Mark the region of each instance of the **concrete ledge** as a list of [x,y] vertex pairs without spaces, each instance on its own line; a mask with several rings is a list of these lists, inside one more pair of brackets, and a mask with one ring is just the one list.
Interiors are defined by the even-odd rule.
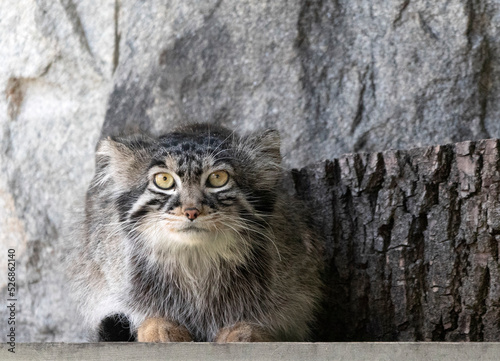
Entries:
[[368,342],[364,343],[254,343],[228,344],[194,343],[151,344],[141,343],[17,343],[15,349],[15,353],[8,352],[8,344],[1,343],[0,359],[5,360],[121,360],[222,360],[326,360],[375,361],[379,360],[390,361],[421,361],[448,360],[459,361],[466,360],[483,361],[500,359],[500,343],[387,343],[383,342],[377,343]]

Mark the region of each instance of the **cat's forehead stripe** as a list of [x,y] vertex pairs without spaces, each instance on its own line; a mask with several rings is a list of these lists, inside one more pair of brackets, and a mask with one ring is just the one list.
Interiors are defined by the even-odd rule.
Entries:
[[170,135],[160,138],[160,145],[165,148],[173,150],[186,151],[195,151],[200,150],[205,152],[207,148],[216,147],[223,147],[228,145],[228,138],[223,138],[212,135],[204,134],[199,135],[185,134],[174,133]]
[[215,137],[195,137],[179,134],[174,134],[173,136],[162,138],[160,143],[160,147],[156,153],[155,160],[151,163],[150,168],[157,166],[165,166],[178,174],[180,178],[187,177],[200,177],[207,166],[217,165],[224,162],[231,165],[231,158],[228,153],[228,148],[227,139],[222,139]]

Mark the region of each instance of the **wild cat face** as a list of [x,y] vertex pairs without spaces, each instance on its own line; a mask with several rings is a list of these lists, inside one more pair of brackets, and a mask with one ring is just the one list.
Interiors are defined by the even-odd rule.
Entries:
[[245,198],[246,191],[239,186],[238,165],[234,158],[234,151],[221,139],[176,135],[160,139],[158,150],[152,160],[147,173],[147,186],[143,193],[137,200],[129,213],[129,222],[137,222],[139,230],[148,234],[150,238],[161,244],[171,241],[186,244],[214,241],[214,237],[225,237],[241,226],[240,213],[252,213],[252,208]]
[[224,129],[205,126],[195,126],[182,131],[172,133],[155,140],[140,138],[102,141],[98,151],[98,162],[102,167],[100,183],[113,190],[121,222],[129,229],[129,234],[136,235],[142,241],[155,248],[225,246],[242,241],[241,234],[256,230],[265,223],[266,216],[272,212],[275,196],[275,189],[281,174],[280,170],[279,139],[276,132],[270,131],[257,135],[241,138]]

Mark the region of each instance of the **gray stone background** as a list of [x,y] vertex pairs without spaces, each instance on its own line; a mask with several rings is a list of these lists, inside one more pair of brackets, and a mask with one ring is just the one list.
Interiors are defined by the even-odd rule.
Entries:
[[[159,0],[143,1],[121,0],[1,0],[0,7],[0,250],[5,265],[0,273],[0,299],[7,300],[7,248],[17,250],[17,341],[78,341],[84,339],[59,266],[68,239],[62,237],[64,225],[80,205],[93,172],[93,150],[100,136],[144,130],[160,134],[175,124],[193,121],[219,122],[245,132],[273,126],[281,132],[286,166],[299,167],[350,152],[371,152],[494,137],[500,137],[500,2],[496,0],[375,0],[293,0],[285,1]],[[0,307],[0,331],[4,336],[7,329],[7,309]]]

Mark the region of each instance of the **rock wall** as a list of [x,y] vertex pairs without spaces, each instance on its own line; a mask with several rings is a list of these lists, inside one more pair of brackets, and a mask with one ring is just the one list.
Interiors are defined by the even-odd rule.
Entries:
[[[155,133],[167,131],[175,124],[196,121],[217,122],[246,132],[271,126],[282,133],[285,164],[296,168],[351,152],[376,152],[391,148],[406,148],[500,136],[500,101],[500,56],[499,36],[500,4],[493,0],[452,0],[438,4],[429,0],[374,1],[364,0],[225,1],[163,0],[138,1],[126,0],[79,0],[2,0],[0,10],[0,253],[15,248],[18,261],[18,341],[61,341],[82,340],[82,333],[74,319],[74,310],[68,302],[59,263],[64,254],[63,224],[80,204],[93,172],[93,149],[100,136],[143,130]],[[0,275],[0,289],[5,296],[6,276]],[[408,332],[408,339],[420,337],[417,332]],[[6,319],[6,309],[0,309],[0,318]],[[380,333],[365,331],[366,338]],[[8,328],[3,321],[0,333]]]
[[[114,2],[102,1],[99,9],[93,7],[92,2],[13,0],[2,0],[0,6],[0,144],[0,251],[4,260],[0,280],[1,298],[7,302],[7,249],[15,249],[17,261],[17,341],[80,340],[81,331],[74,319],[74,311],[69,304],[62,272],[58,269],[65,240],[61,237],[64,222],[79,205],[93,173],[93,153],[104,117],[113,72],[114,22]],[[7,309],[2,307],[0,313],[0,331],[7,336]]]
[[289,165],[302,166],[310,162],[333,158],[347,152],[370,151],[438,144],[500,136],[498,95],[500,90],[500,45],[498,24],[500,5],[495,1],[454,0],[441,4],[429,0],[373,1],[369,0],[343,1],[312,0],[292,1],[205,1],[203,6],[193,1],[152,1],[146,2],[122,2],[120,6],[120,57],[102,135],[133,131],[138,128],[159,132],[167,131],[173,124],[186,121],[213,121],[246,130],[267,127],[278,127],[284,139],[283,149]]

